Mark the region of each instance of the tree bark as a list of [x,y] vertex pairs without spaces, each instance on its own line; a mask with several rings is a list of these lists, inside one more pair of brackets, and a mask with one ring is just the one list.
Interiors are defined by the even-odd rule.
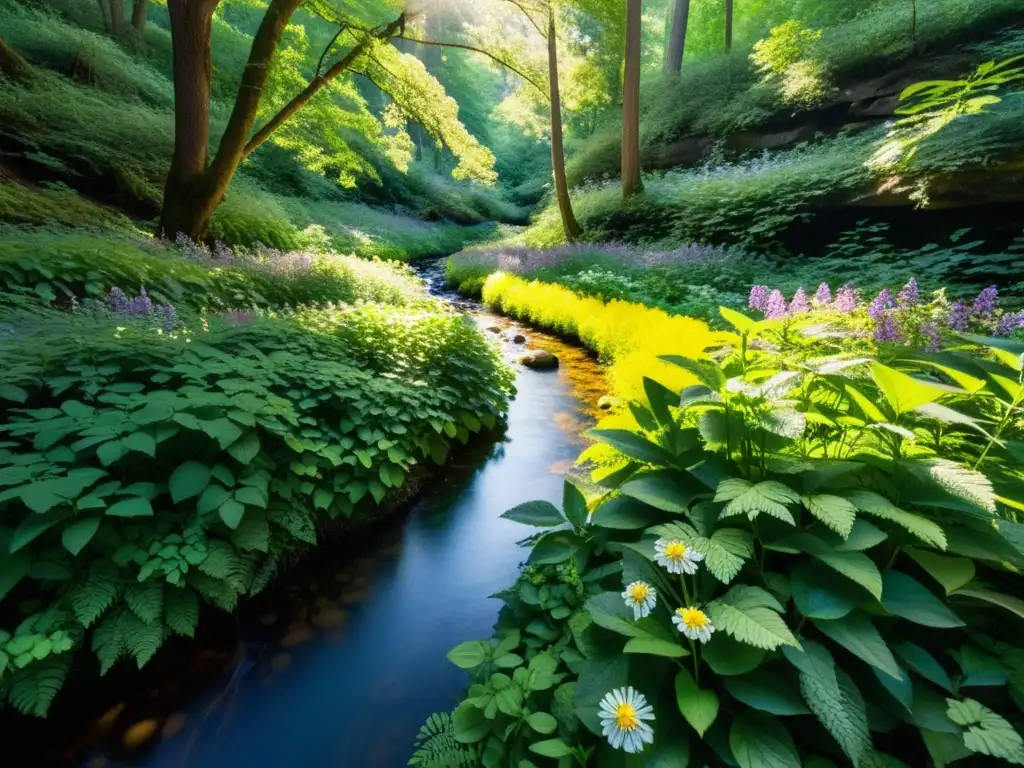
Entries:
[[124,0],[109,0],[110,22],[110,31],[116,33],[122,30],[125,24]]
[[643,190],[640,172],[639,118],[642,32],[642,0],[626,0],[626,31],[625,64],[623,92],[623,108],[621,169],[623,198],[628,198]]
[[675,0],[674,11],[672,15],[672,22],[667,45],[664,72],[680,74],[685,51],[685,44],[690,6],[690,0]]
[[159,233],[173,239],[180,231],[193,239],[201,239],[244,154],[247,138],[255,121],[261,95],[270,72],[270,64],[285,28],[301,0],[272,0],[255,35],[231,116],[212,163],[207,168],[207,148],[209,140],[211,71],[212,67],[210,40],[212,16],[219,0],[168,0],[171,21],[175,98],[175,147],[166,187]]
[[574,215],[567,182],[562,130],[562,118],[558,74],[557,39],[553,7],[549,7],[549,19],[547,36],[549,72],[551,137],[552,163],[557,203],[560,211],[565,237],[568,242],[575,242],[581,237],[582,231]]
[[141,35],[145,30],[147,19],[147,10],[148,12],[147,0],[133,0],[132,19],[132,27]]
[[732,49],[733,39],[733,26],[734,4],[734,0],[725,0],[725,49],[726,53],[730,53]]
[[298,94],[276,114],[249,140],[244,149],[244,155],[247,156],[265,141],[277,128],[306,103],[326,84],[344,72],[362,53],[372,39],[388,39],[400,32],[406,21],[404,13],[381,31],[360,41],[343,57],[323,74],[315,76],[303,91]]

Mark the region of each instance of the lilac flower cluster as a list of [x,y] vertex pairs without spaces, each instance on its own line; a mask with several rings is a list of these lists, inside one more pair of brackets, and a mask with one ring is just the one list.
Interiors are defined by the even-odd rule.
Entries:
[[[948,306],[941,298],[930,304],[922,305],[919,286],[913,277],[894,296],[888,288],[882,289],[866,307],[866,313],[871,322],[872,339],[880,343],[920,343],[929,351],[938,351],[941,347],[941,327],[957,333],[970,330],[1000,336],[1008,336],[1024,328],[1024,312],[1000,312],[998,304],[998,288],[990,286],[981,291],[973,302],[958,301]],[[779,319],[814,310],[828,310],[848,315],[861,307],[854,289],[847,283],[833,296],[828,283],[821,283],[810,300],[802,287],[797,290],[788,305],[784,294],[765,285],[756,285],[751,288],[748,306],[765,314],[767,319]]]
[[154,305],[144,287],[140,287],[140,293],[137,297],[131,298],[118,287],[113,287],[107,297],[107,306],[111,312],[122,317],[138,319],[153,320],[167,333],[171,333],[178,328],[179,322],[176,310],[172,305]]

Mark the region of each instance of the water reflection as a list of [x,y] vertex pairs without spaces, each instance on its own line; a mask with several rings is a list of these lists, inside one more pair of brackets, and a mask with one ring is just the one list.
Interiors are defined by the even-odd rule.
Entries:
[[[234,655],[213,648],[206,659],[222,662],[226,670],[217,688],[202,698],[172,697],[158,708],[164,713],[143,719],[118,712],[117,725],[92,755],[103,755],[107,765],[135,765],[155,768],[257,766],[351,766],[385,768],[405,766],[415,732],[430,713],[450,708],[467,685],[465,673],[446,662],[445,653],[458,642],[489,635],[499,604],[488,596],[509,585],[524,554],[514,543],[525,531],[498,516],[508,507],[535,498],[560,501],[563,478],[580,449],[580,434],[591,422],[586,408],[573,395],[567,365],[557,372],[520,371],[505,440],[485,454],[454,468],[414,506],[407,519],[366,538],[355,551],[318,551],[316,564],[306,564],[245,607],[240,618]],[[556,340],[545,339],[547,348],[560,346]],[[593,374],[595,363],[581,355]]]

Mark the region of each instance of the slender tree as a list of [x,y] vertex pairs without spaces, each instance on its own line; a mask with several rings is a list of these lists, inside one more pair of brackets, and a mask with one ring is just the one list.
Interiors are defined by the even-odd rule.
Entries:
[[623,197],[628,198],[642,191],[640,160],[639,126],[641,53],[642,43],[642,0],[626,0],[626,31],[625,62],[623,92],[623,107],[621,171]]
[[582,235],[582,231],[575,217],[569,193],[566,172],[562,128],[561,100],[558,75],[557,38],[553,3],[549,3],[547,36],[549,79],[552,164],[558,206],[560,211],[566,241],[574,242]]
[[118,33],[125,27],[124,0],[109,0],[109,31],[113,33]]
[[669,31],[664,68],[665,72],[679,74],[684,56],[686,36],[690,9],[690,0],[674,0],[674,8],[671,12],[671,27]]
[[145,29],[147,21],[147,13],[148,9],[147,0],[133,0],[132,15],[132,26],[139,34],[143,33]]
[[725,49],[726,53],[730,53],[732,49],[733,39],[733,27],[734,5],[734,0],[725,0]]

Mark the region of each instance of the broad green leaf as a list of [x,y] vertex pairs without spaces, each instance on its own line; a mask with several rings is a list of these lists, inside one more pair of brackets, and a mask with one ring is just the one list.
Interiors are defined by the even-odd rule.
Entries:
[[27,552],[10,553],[0,550],[0,601],[27,575],[31,561]]
[[701,660],[709,665],[717,675],[730,676],[746,674],[759,667],[766,654],[765,650],[739,642],[724,633],[715,633],[707,644],[703,645],[701,651]]
[[904,551],[924,570],[941,584],[948,595],[952,594],[972,581],[976,572],[975,564],[971,559],[941,555],[930,551],[908,546]]
[[961,333],[961,337],[990,350],[998,357],[1001,362],[1017,372],[1024,370],[1024,342],[1008,338],[1000,338]]
[[245,506],[231,497],[218,507],[218,513],[222,521],[231,529],[236,529],[244,516],[245,512]]
[[546,534],[540,538],[534,546],[528,559],[529,563],[539,565],[551,565],[564,562],[572,557],[579,549],[583,541],[572,531],[558,530]]
[[558,721],[552,716],[545,712],[535,712],[526,717],[528,725],[540,734],[547,735],[554,733],[558,726]]
[[227,500],[231,497],[231,491],[216,483],[212,483],[204,488],[198,499],[197,506],[197,511],[201,514],[205,514],[219,507]]
[[643,436],[627,430],[611,429],[593,429],[588,433],[600,442],[610,445],[624,455],[628,457],[645,463],[663,466],[672,466],[675,462],[675,457],[663,447],[652,442]]
[[185,500],[199,495],[209,484],[211,476],[210,468],[206,465],[195,461],[187,461],[176,468],[171,474],[169,481],[169,488],[172,499],[176,504]]
[[109,516],[120,517],[134,517],[151,516],[154,514],[152,506],[148,499],[139,496],[135,496],[117,502],[111,505],[106,509],[105,514]]
[[81,519],[65,527],[62,533],[62,542],[65,548],[73,555],[78,555],[94,536],[100,526],[101,518],[95,517]]
[[864,415],[869,422],[878,423],[883,423],[888,421],[886,415],[877,407],[873,401],[862,393],[850,383],[848,381],[843,384],[845,393],[850,396],[856,406]]
[[475,706],[472,701],[468,700],[462,702],[455,710],[452,715],[452,721],[454,737],[458,742],[468,744],[475,743],[483,739],[491,731],[491,723],[485,716],[483,711]]
[[808,618],[821,619],[839,619],[849,614],[866,596],[862,589],[833,571],[813,562],[800,562],[792,568],[790,582],[794,602],[799,612]]
[[883,592],[881,601],[886,610],[895,615],[921,625],[939,628],[950,628],[964,626],[964,622],[930,591],[915,580],[904,574],[889,570],[883,574]]
[[569,523],[578,529],[584,528],[589,514],[586,500],[579,488],[567,479],[563,485],[563,508],[564,514]]
[[486,641],[469,641],[454,647],[447,655],[447,659],[460,668],[469,670],[481,665],[491,657],[492,647]]
[[535,742],[529,745],[530,751],[543,756],[553,758],[560,758],[568,756],[572,754],[572,748],[560,739],[551,739],[546,741]]
[[958,650],[951,651],[950,655],[957,659],[963,673],[963,678],[960,682],[960,687],[1001,687],[1007,685],[1007,669],[1000,661],[970,645],[965,645]]
[[229,445],[227,451],[233,458],[243,464],[249,464],[256,456],[260,450],[260,441],[255,431],[248,431]]
[[847,578],[862,586],[875,598],[881,600],[883,593],[883,580],[877,566],[868,556],[860,552],[837,552],[827,553],[814,553],[816,558]]
[[8,551],[12,555],[18,552],[48,530],[62,521],[69,516],[70,512],[66,510],[51,510],[42,514],[32,514],[25,517],[14,531],[9,540]]
[[922,677],[938,685],[949,692],[953,693],[953,683],[949,675],[941,665],[929,652],[917,645],[908,642],[904,642],[893,645],[892,649],[910,669]]
[[780,615],[782,607],[772,595],[761,588],[741,585],[732,588],[724,595],[708,604],[708,612],[716,631],[723,631],[739,641],[766,650],[773,650],[782,645],[801,647]]
[[143,453],[151,457],[155,457],[156,446],[156,442],[153,436],[145,432],[135,432],[123,438],[122,442],[125,448],[130,451],[134,451]]
[[692,373],[697,379],[712,391],[717,393],[723,389],[726,383],[726,377],[719,366],[710,361],[693,359],[674,355],[664,355],[657,359],[677,366]]
[[720,315],[742,335],[748,335],[755,330],[758,324],[757,320],[750,318],[737,311],[720,305],[719,310]]
[[531,501],[515,506],[499,516],[505,519],[522,524],[540,527],[552,527],[561,525],[567,522],[560,512],[551,502],[541,501]]
[[872,377],[886,399],[897,415],[909,412],[925,404],[932,403],[949,394],[948,390],[931,383],[915,378],[877,362],[872,362],[871,367]]
[[741,712],[733,721],[729,734],[729,746],[739,768],[801,768],[802,764],[789,732],[779,721],[769,716],[751,712]]
[[635,637],[628,640],[622,652],[629,654],[642,654],[674,658],[681,658],[689,655],[689,651],[683,648],[679,643],[654,637]]
[[690,673],[682,668],[677,674],[675,680],[676,699],[681,713],[701,738],[717,717],[719,708],[719,702],[717,694],[711,690],[703,690],[699,689]]
[[740,702],[752,708],[778,716],[790,716],[811,714],[797,691],[782,677],[768,669],[759,669],[751,673],[741,676],[727,678],[724,682],[727,692]]
[[1017,597],[986,588],[976,583],[971,583],[950,593],[950,596],[964,597],[988,603],[1004,609],[1015,614],[1020,618],[1024,618],[1024,600]]
[[618,496],[602,503],[594,509],[591,522],[595,526],[612,530],[633,530],[646,528],[659,520],[663,520],[665,516],[644,503],[626,496]]
[[825,635],[867,663],[894,678],[899,678],[901,673],[893,655],[881,635],[865,614],[857,612],[840,619],[832,620],[815,620],[815,626]]
[[660,426],[671,426],[674,422],[669,407],[678,403],[678,394],[656,381],[648,377],[644,377],[642,383],[649,407]]
[[704,488],[689,475],[681,471],[669,469],[662,469],[635,475],[619,489],[622,494],[639,500],[655,508],[666,512],[684,514],[696,497],[704,492]]

